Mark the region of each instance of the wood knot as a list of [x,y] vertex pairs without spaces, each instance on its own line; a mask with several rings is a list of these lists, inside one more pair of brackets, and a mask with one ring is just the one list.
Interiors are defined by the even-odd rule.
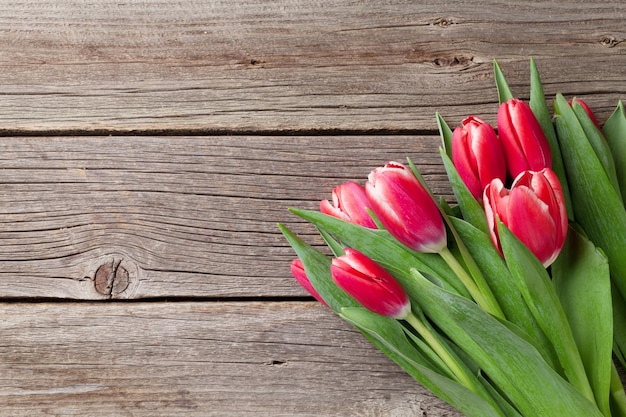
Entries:
[[433,22],[433,25],[438,26],[444,28],[446,28],[456,23],[454,21],[452,18],[446,18],[442,17],[437,19]]
[[114,297],[124,292],[128,288],[130,280],[130,275],[127,269],[122,266],[122,261],[117,262],[113,260],[100,266],[95,273],[94,285],[97,292],[110,298]]
[[601,38],[600,43],[601,45],[605,47],[610,48],[614,47],[620,43],[618,39],[611,35],[606,35]]
[[437,58],[432,61],[435,66],[440,67],[461,67],[466,68],[472,66],[474,63],[474,57],[455,56],[453,57],[441,57]]

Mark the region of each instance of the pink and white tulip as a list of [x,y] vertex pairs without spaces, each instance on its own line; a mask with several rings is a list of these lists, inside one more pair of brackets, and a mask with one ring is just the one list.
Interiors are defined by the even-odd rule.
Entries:
[[512,178],[517,177],[521,172],[529,170],[539,171],[545,168],[551,168],[551,153],[548,141],[542,129],[531,108],[526,102],[513,98],[500,105],[498,112],[498,134],[501,141],[505,156],[507,168]]
[[323,199],[320,203],[320,210],[321,212],[355,224],[370,228],[377,228],[367,209],[371,207],[364,187],[354,182],[347,182],[334,188],[332,192],[332,202]]
[[464,119],[461,125],[454,130],[452,137],[452,161],[459,175],[471,193],[477,200],[481,200],[484,188],[495,178],[505,181],[507,173],[503,150],[493,127],[476,116],[471,116]]
[[436,204],[426,189],[407,167],[395,162],[389,162],[385,166],[376,169],[370,173],[365,188],[373,211],[380,222],[395,238],[408,247],[419,252],[438,253],[447,245],[446,232],[442,217]]
[[409,298],[402,286],[383,268],[370,258],[355,249],[347,248],[344,255],[333,259],[331,266],[331,273],[335,283],[364,307],[371,311],[381,315],[398,319],[403,319],[410,313],[411,309]]
[[506,225],[517,238],[527,246],[530,250],[542,263],[546,267],[553,263],[562,249],[567,235],[568,221],[564,199],[560,183],[555,173],[550,168],[545,168],[538,172],[526,171],[520,174],[514,181],[510,190],[506,189],[501,180],[495,179],[486,187],[483,198],[485,210],[492,240],[495,246],[501,251],[498,233],[497,222],[498,218]]

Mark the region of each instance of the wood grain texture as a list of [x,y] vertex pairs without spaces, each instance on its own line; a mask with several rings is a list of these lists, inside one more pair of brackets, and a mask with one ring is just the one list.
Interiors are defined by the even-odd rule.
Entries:
[[313,244],[322,245],[310,226],[287,213],[287,207],[316,208],[336,184],[349,180],[363,181],[369,171],[387,161],[413,158],[436,193],[452,199],[440,160],[434,115],[437,110],[454,126],[470,113],[494,122],[498,103],[492,75],[492,59],[498,58],[515,93],[528,95],[528,56],[536,58],[548,97],[559,91],[586,99],[602,122],[626,92],[626,4],[611,0],[506,1],[502,0],[459,1],[403,0],[346,1],[184,0],[43,0],[0,3],[0,411],[10,417],[66,416],[339,417],[460,417],[458,413],[421,387],[344,322],[317,303],[309,302],[288,271],[293,254],[275,225],[283,221]]
[[346,324],[318,303],[182,303],[0,304],[0,334],[0,405],[3,415],[15,417],[64,416],[98,417],[111,416],[199,416],[364,417],[459,417],[458,413],[426,391]]
[[35,2],[5,2],[0,7],[0,132],[101,132],[128,131],[153,132],[179,130],[203,132],[435,130],[434,111],[456,121],[472,112],[493,120],[497,99],[492,76],[492,59],[499,59],[517,95],[527,95],[529,56],[535,57],[550,97],[557,91],[585,98],[603,120],[626,93],[626,58],[625,3],[613,1],[524,1],[488,0],[479,2],[390,0],[370,2],[331,0],[316,1],[290,0],[269,3],[264,0],[192,1],[185,0],[121,2],[117,1],[48,0]]
[[[317,137],[214,136],[210,137],[28,137],[3,138],[0,142],[0,297],[31,297],[89,299],[165,297],[257,297],[306,295],[289,274],[289,262],[295,255],[279,232],[277,222],[292,226],[313,244],[321,244],[313,230],[288,212],[289,207],[318,209],[320,199],[329,198],[333,187],[348,180],[363,182],[371,170],[390,160],[405,161],[409,155],[420,168],[436,193],[452,198],[438,155],[439,138],[432,136],[335,136]],[[120,266],[129,273],[127,288],[97,292],[97,271],[103,264],[114,270]]]

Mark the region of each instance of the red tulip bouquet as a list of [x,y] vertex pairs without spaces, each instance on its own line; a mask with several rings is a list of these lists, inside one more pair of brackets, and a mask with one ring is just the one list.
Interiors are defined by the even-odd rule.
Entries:
[[531,60],[531,91],[529,104],[514,97],[496,63],[495,72],[500,102],[496,130],[477,116],[468,117],[453,130],[437,115],[442,141],[441,156],[456,199],[455,206],[435,197],[410,159],[406,164],[391,162],[371,172],[364,186],[350,181],[333,189],[332,201],[321,201],[319,212],[295,209],[291,211],[314,225],[328,245],[331,257],[307,244],[283,225],[279,226],[299,257],[292,264],[292,274],[314,297],[352,325],[420,383],[467,416],[486,417],[626,416],[626,396],[613,359],[624,362],[626,351],[626,241],[626,213],[622,196],[626,196],[626,117],[622,103],[601,128],[584,101],[555,96],[554,115],[550,115],[536,67]]

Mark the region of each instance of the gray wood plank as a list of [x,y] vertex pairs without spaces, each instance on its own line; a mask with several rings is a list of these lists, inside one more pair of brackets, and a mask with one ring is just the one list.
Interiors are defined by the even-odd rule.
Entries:
[[0,6],[0,131],[7,133],[23,132],[132,131],[247,132],[357,130],[435,130],[434,111],[456,120],[472,112],[492,120],[497,99],[492,77],[492,59],[499,59],[515,91],[523,97],[528,91],[528,57],[535,56],[550,96],[557,91],[585,98],[604,119],[626,92],[626,36],[623,23],[626,17],[626,3],[613,1],[526,1],[484,0],[480,2],[411,0],[381,0],[366,2],[288,0],[269,3],[263,0],[192,2],[185,0],[119,2],[115,1],[46,0],[35,2],[6,2]]
[[320,417],[324,416],[391,417],[426,415],[434,417],[455,417],[460,415],[420,386],[348,325],[316,302],[294,303],[77,303],[0,304],[0,407],[4,415],[15,417],[58,416],[168,416],[247,416]]
[[[322,244],[313,231],[288,212],[288,207],[318,209],[320,199],[330,198],[332,187],[349,180],[364,181],[371,170],[390,160],[405,161],[409,155],[421,169],[436,193],[450,198],[450,190],[438,154],[439,138],[432,136],[344,136],[328,137],[306,136],[227,136],[221,137],[15,137],[0,139],[0,297],[10,298],[31,297],[87,299],[164,297],[211,297],[298,296],[306,294],[289,275],[289,263],[295,255],[279,232],[276,222],[284,222],[315,244]],[[115,288],[107,288],[107,273],[122,271]]]

